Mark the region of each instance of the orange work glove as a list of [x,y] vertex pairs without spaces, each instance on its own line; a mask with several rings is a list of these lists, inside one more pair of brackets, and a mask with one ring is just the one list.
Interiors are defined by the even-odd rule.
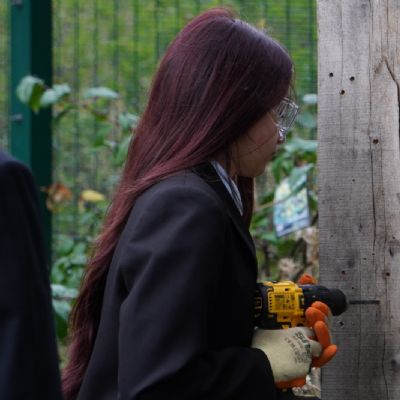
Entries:
[[[308,326],[313,328],[316,338],[322,346],[322,351],[320,356],[316,358],[313,358],[312,365],[314,367],[321,367],[331,360],[337,352],[337,346],[331,343],[330,330],[332,315],[328,306],[322,302],[316,301],[306,311],[305,315]],[[308,274],[304,274],[298,279],[298,284],[316,284],[315,278]]]
[[315,278],[308,274],[304,274],[299,278],[298,283],[298,284],[302,285],[307,284],[316,284],[316,282]]
[[331,338],[329,329],[331,317],[331,313],[329,307],[322,302],[316,301],[305,312],[307,323],[313,330],[318,341],[321,345],[322,351],[319,357],[313,358],[312,365],[314,367],[321,367],[331,360],[337,352],[337,346],[331,343]]
[[[328,306],[322,302],[316,301],[305,312],[308,327],[311,327],[316,337],[309,337],[310,339],[317,340],[321,346],[322,349],[320,355],[312,358],[311,367],[321,367],[331,360],[337,352],[337,346],[331,343],[331,339],[329,330],[330,320],[330,311]],[[306,383],[306,377],[282,382],[277,382],[276,386],[281,389],[297,387],[303,387]]]

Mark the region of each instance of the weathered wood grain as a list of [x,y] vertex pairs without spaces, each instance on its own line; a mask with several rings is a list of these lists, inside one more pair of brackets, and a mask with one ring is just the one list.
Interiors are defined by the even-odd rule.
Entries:
[[347,313],[334,322],[333,335],[339,346],[339,353],[329,365],[323,368],[322,393],[323,400],[400,400],[400,158],[399,133],[400,55],[400,0],[318,0],[319,60],[318,163],[320,250],[321,282],[327,286],[340,287],[347,295],[349,300],[379,300],[380,304],[351,305]]

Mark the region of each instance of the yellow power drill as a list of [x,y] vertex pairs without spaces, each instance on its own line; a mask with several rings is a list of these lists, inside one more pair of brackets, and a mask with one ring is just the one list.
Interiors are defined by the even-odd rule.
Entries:
[[326,304],[330,309],[334,316],[342,314],[347,308],[347,302],[346,297],[342,291],[338,289],[329,289],[323,286],[307,284],[298,285],[292,281],[270,282],[261,282],[257,284],[255,299],[255,325],[263,329],[281,329],[299,326],[306,326],[305,311],[314,301],[320,301]]

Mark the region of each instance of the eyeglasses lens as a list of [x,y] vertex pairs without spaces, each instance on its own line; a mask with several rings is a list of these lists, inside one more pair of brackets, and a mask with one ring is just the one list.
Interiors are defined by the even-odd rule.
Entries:
[[277,108],[276,113],[278,118],[279,130],[283,137],[293,124],[295,119],[299,112],[299,107],[292,101],[286,98],[281,101],[281,102]]

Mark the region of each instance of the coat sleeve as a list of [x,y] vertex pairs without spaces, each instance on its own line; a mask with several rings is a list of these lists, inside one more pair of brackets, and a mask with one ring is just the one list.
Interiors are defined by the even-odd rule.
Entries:
[[[127,238],[122,250],[120,265],[129,294],[123,303],[120,312],[119,349],[119,391],[121,400],[150,399],[154,400],[170,398],[184,400],[203,399],[214,400],[253,399],[276,400],[276,392],[271,369],[267,358],[261,350],[244,347],[229,347],[211,351],[208,340],[208,325],[219,285],[223,279],[220,266],[223,261],[225,233],[228,217],[216,199],[202,190],[185,187],[165,189],[154,193],[143,202],[138,204],[125,233]],[[226,327],[226,335],[235,327]]]
[[62,398],[54,327],[51,304],[49,273],[45,259],[40,223],[39,208],[37,192],[32,175],[27,167],[4,153],[0,152],[0,399],[29,400],[50,399],[58,400]]

